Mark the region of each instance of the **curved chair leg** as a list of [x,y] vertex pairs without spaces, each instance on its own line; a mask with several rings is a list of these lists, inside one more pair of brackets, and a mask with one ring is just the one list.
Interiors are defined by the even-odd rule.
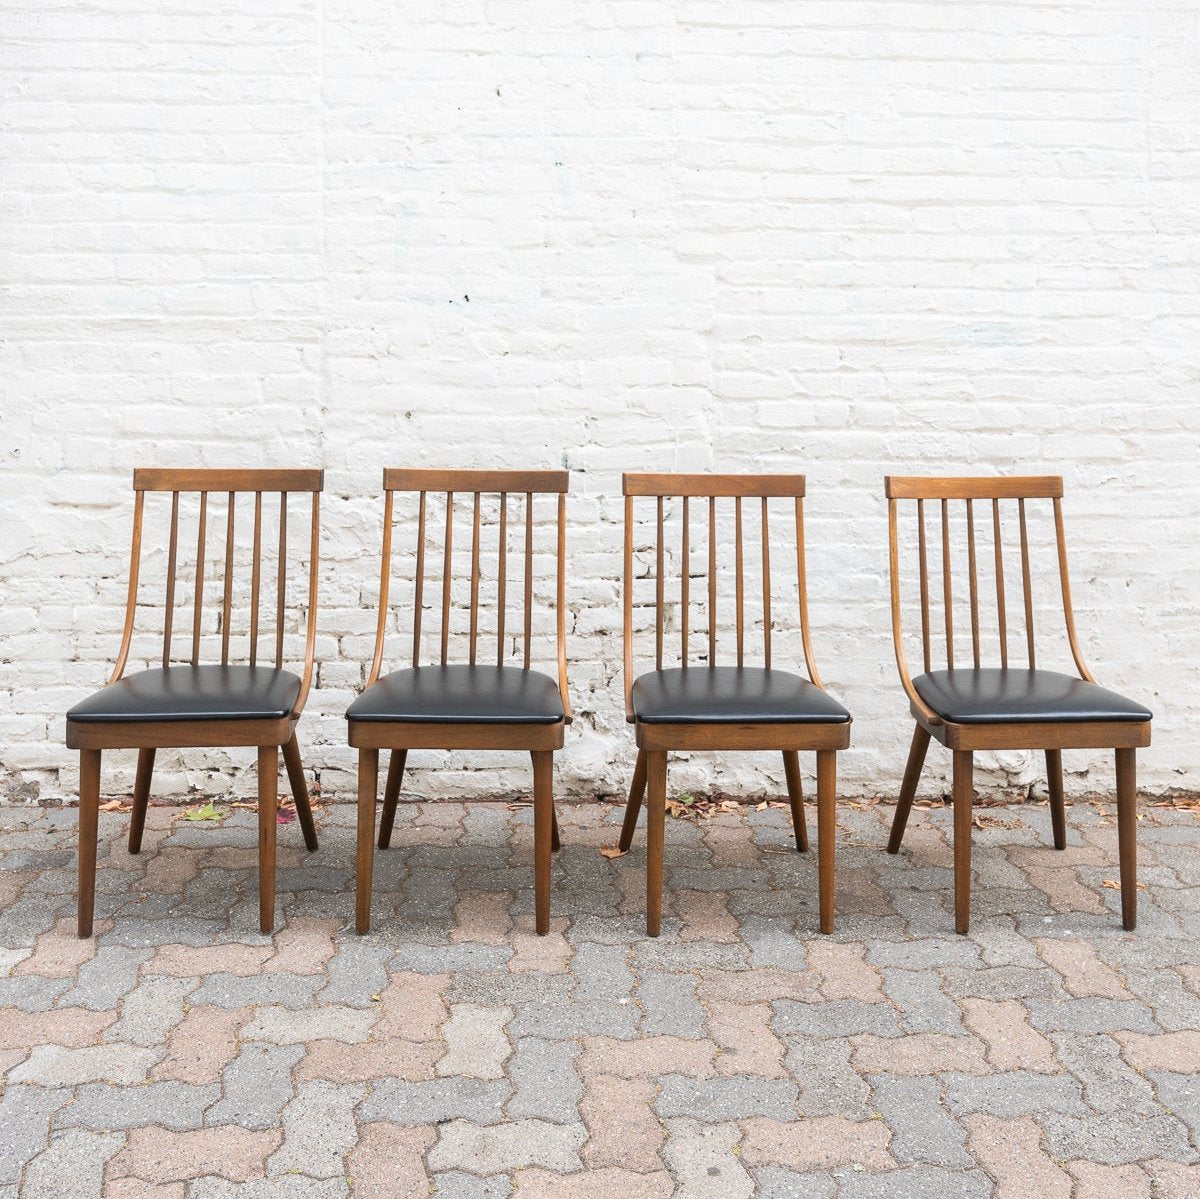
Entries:
[[835,904],[836,760],[835,750],[823,750],[817,752],[818,857],[819,893],[819,918],[821,933],[833,933]]
[[1048,748],[1045,752],[1049,800],[1051,814],[1054,846],[1058,851],[1066,848],[1066,820],[1063,784],[1061,750]]
[[260,745],[258,749],[258,767],[259,887],[260,931],[269,935],[274,931],[275,917],[276,842],[278,785],[278,763],[279,747],[275,745]]
[[389,847],[400,790],[401,790],[407,755],[407,749],[394,749],[390,751],[388,772],[386,777],[384,798],[378,837],[378,848],[385,849]]
[[783,756],[785,775],[789,797],[797,852],[807,852],[809,848],[801,777],[800,773],[798,751],[784,750]]
[[618,846],[624,852],[629,852],[647,785],[647,751],[639,749]]
[[292,737],[283,747],[283,755],[299,823],[301,827],[306,847],[310,852],[318,850],[318,841],[297,741],[294,731]]
[[647,752],[646,779],[647,834],[647,936],[656,937],[660,934],[661,922],[664,861],[665,813],[667,766],[666,751]]
[[128,837],[128,849],[130,854],[138,854],[141,848],[156,751],[153,747],[139,749],[137,768],[133,799],[133,806]]
[[356,931],[360,935],[369,932],[372,887],[373,858],[378,777],[378,750],[370,748],[359,749],[358,774],[356,875],[355,909]]
[[899,851],[924,763],[931,735],[919,722],[915,729],[887,848],[888,853],[895,854]]
[[101,752],[95,749],[81,749],[80,754],[78,871],[78,891],[77,936],[85,938],[92,936],[93,922],[98,828],[100,763]]
[[1126,931],[1135,930],[1137,921],[1136,782],[1136,752],[1133,748],[1116,749],[1117,813],[1123,926]]
[[553,753],[549,751],[531,751],[534,777],[534,857],[535,879],[535,929],[538,935],[546,935],[549,931],[550,918],[552,845],[555,820],[553,804]]
[[973,788],[973,754],[969,751],[953,751],[953,836],[955,915],[955,927],[958,934],[967,934],[969,927],[971,876],[971,847]]

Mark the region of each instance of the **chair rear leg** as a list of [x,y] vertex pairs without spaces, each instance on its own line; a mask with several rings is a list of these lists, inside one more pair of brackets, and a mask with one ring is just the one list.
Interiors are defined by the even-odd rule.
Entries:
[[818,857],[819,893],[819,918],[821,933],[833,933],[835,904],[836,776],[836,750],[823,750],[817,752]]
[[407,755],[407,749],[391,749],[389,757],[389,763],[378,837],[378,848],[383,849],[389,848],[399,796],[401,790]]
[[647,751],[639,749],[618,846],[623,852],[627,852],[631,845],[647,784]]
[[532,751],[534,782],[534,857],[535,879],[535,930],[539,936],[549,933],[551,892],[553,828],[555,821],[553,802],[553,753],[549,751]]
[[1136,780],[1136,752],[1133,748],[1116,749],[1117,806],[1119,855],[1123,926],[1129,932],[1136,928],[1137,919]]
[[953,836],[955,915],[955,927],[958,934],[966,934],[969,929],[971,878],[971,844],[973,792],[973,754],[969,751],[953,751]]
[[275,920],[276,844],[278,796],[278,767],[279,747],[274,744],[258,746],[258,766],[259,888],[260,932],[268,935],[273,932]]
[[359,750],[358,775],[355,909],[356,932],[361,935],[369,931],[372,890],[373,858],[378,778],[378,749],[365,748]]
[[1062,770],[1062,759],[1061,750],[1049,749],[1045,753],[1049,801],[1052,824],[1054,846],[1058,851],[1066,848],[1066,820]]
[[301,827],[306,847],[310,852],[318,850],[318,841],[299,749],[295,732],[283,748],[283,755],[299,823]]
[[647,935],[653,937],[659,936],[661,926],[664,853],[667,756],[664,751],[647,752],[646,778],[647,836]]
[[798,752],[786,750],[782,754],[796,844],[797,852],[807,852],[809,847]]
[[133,805],[128,837],[128,849],[130,854],[138,854],[141,849],[156,750],[152,748],[140,748],[138,759],[133,798]]
[[918,723],[915,728],[888,844],[887,851],[892,854],[897,854],[900,848],[925,759],[930,739],[929,731]]
[[100,763],[101,751],[93,749],[81,749],[80,754],[78,871],[77,896],[77,936],[85,938],[92,936],[93,924],[98,828]]

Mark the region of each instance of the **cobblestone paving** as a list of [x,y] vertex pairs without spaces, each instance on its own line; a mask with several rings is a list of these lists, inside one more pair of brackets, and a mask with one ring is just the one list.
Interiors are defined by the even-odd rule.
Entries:
[[665,935],[643,938],[643,852],[610,862],[597,849],[614,841],[620,810],[608,805],[563,806],[551,936],[533,936],[530,810],[501,804],[402,805],[391,850],[377,855],[373,935],[352,934],[352,807],[325,809],[320,852],[309,858],[294,826],[281,828],[280,932],[265,939],[256,930],[253,814],[238,810],[218,828],[172,819],[173,809],[152,808],[142,857],[125,853],[126,815],[103,813],[95,941],[73,938],[74,811],[0,810],[0,1199],[335,1199],[537,1199],[760,1199],[1200,1197],[1200,824],[1190,812],[1149,810],[1142,822],[1141,929],[1120,931],[1112,818],[1088,804],[1072,810],[1069,850],[1053,852],[1046,808],[986,809],[977,837],[973,933],[952,934],[947,810],[916,811],[900,857],[882,852],[891,807],[843,807],[839,814],[839,932],[826,939],[815,933],[815,856],[791,852],[785,812],[775,808],[668,826]]

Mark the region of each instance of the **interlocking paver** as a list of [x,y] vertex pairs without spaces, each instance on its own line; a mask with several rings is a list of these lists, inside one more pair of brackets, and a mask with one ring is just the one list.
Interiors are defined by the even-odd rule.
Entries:
[[18,829],[0,808],[0,1199],[380,1199],[394,1195],[465,1199],[999,1199],[1037,1194],[1038,1199],[1194,1199],[1200,1192],[1200,908],[1195,901],[1200,826],[1190,812],[1146,811],[1142,924],[1134,937],[1119,928],[1113,836],[1088,805],[1072,808],[1068,851],[1053,851],[1045,806],[1008,809],[1013,827],[980,830],[970,935],[952,934],[949,810],[916,808],[901,857],[883,854],[889,806],[840,810],[838,934],[824,939],[815,931],[815,857],[794,854],[784,808],[671,823],[662,937],[644,938],[644,850],[612,862],[597,851],[615,840],[622,812],[612,805],[561,806],[551,937],[533,934],[530,809],[493,804],[401,804],[393,850],[378,855],[373,933],[359,939],[350,928],[354,805],[325,805],[319,858],[304,853],[296,825],[280,829],[279,932],[256,933],[254,814],[238,811],[218,829],[188,827],[155,806],[145,854],[130,859],[123,846],[127,817],[102,813],[97,938],[73,937],[74,812],[23,809]]

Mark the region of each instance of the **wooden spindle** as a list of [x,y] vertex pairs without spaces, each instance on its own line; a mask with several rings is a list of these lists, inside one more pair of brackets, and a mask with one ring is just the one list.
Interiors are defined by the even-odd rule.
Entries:
[[386,634],[390,585],[392,536],[393,530],[393,493],[391,489],[386,489],[385,494],[379,592],[375,646],[373,659],[368,677],[368,687],[378,679],[381,670]]
[[[415,587],[412,662],[414,669],[420,665],[420,650],[423,610],[423,599],[425,564],[427,492],[422,490],[419,495],[418,530],[414,587]],[[387,498],[391,499],[390,491]]]
[[771,669],[771,589],[769,544],[768,499],[764,495],[761,502],[762,569],[764,649],[764,665],[766,669]]
[[717,563],[716,540],[716,496],[709,496],[708,585],[709,646],[708,663],[710,667],[716,665],[717,636],[717,580],[716,573]]
[[822,683],[816,666],[814,653],[811,644],[809,620],[807,604],[807,589],[803,497],[797,496],[795,500],[795,532],[797,563],[798,602],[802,642],[806,666],[810,679],[816,686],[821,687]]
[[107,680],[109,685],[122,677],[130,652],[137,602],[140,568],[140,559],[145,491],[138,489],[135,494],[135,500],[130,557],[130,567],[125,616],[120,647],[112,672]]
[[207,499],[207,492],[201,490],[198,523],[196,573],[193,619],[191,664],[196,667],[199,662],[199,651],[202,620],[206,533]]
[[941,506],[943,588],[947,665],[947,669],[952,669],[954,665],[952,570],[950,547],[948,499],[941,499]]
[[1008,659],[1005,594],[1002,537],[999,500],[994,498],[992,502],[993,514],[993,529],[998,628],[1001,662],[1002,668],[1006,668]]
[[506,613],[507,549],[507,492],[501,492],[500,500],[498,543],[497,648],[497,666],[503,666],[505,657],[504,646]]
[[480,518],[481,493],[474,492],[471,564],[470,618],[470,639],[469,662],[473,667],[476,663],[476,650],[478,626],[478,605],[480,574],[479,570]]
[[924,670],[927,674],[931,669],[931,645],[929,588],[926,529],[923,499],[917,499],[917,508],[919,529],[918,534],[920,592],[922,627],[922,641]]
[[680,605],[681,609],[681,661],[683,666],[687,666],[689,653],[690,579],[690,540],[689,497],[683,496],[682,501],[681,576]]
[[533,551],[533,492],[526,492],[525,538],[524,616],[524,669],[529,670],[531,659],[532,613]]
[[660,495],[657,499],[656,552],[656,604],[655,613],[656,647],[656,669],[661,671],[663,666],[664,604],[664,591],[665,587],[664,570],[663,520],[664,510],[664,497]]
[[225,557],[222,606],[222,665],[228,665],[230,639],[235,531],[235,492],[229,491],[228,496],[225,546],[226,550]]
[[744,586],[742,496],[736,496],[735,501],[735,531],[736,617],[737,663],[740,669],[744,664]]
[[1030,669],[1036,669],[1036,660],[1034,640],[1034,630],[1032,588],[1025,504],[1025,499],[1018,499],[1021,553],[1022,557],[1022,577],[1024,601],[1028,663]]
[[1078,642],[1073,612],[1061,498],[1053,497],[1053,505],[1057,548],[1059,565],[1061,596],[1063,604],[1065,623],[1072,655],[1081,677],[1087,681],[1095,682],[1085,663]]
[[254,513],[250,632],[249,662],[252,667],[256,664],[258,644],[260,587],[261,579],[261,536],[262,492],[256,492]]
[[286,596],[286,563],[288,492],[280,492],[279,534],[277,568],[276,627],[276,669],[282,669]]
[[442,591],[441,648],[441,665],[446,666],[448,659],[450,607],[451,598],[453,526],[453,515],[454,493],[447,491],[446,496],[446,513]]
[[973,501],[968,497],[966,504],[968,540],[969,590],[971,619],[973,663],[976,670],[981,666],[977,563],[975,529],[973,511]]
[[172,495],[171,524],[168,557],[164,622],[163,668],[168,668],[170,664],[173,617],[178,540],[179,491],[174,491]]

